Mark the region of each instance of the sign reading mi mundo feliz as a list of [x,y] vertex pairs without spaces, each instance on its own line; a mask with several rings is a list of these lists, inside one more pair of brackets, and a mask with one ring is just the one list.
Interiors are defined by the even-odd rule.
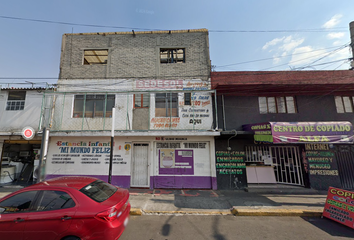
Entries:
[[254,132],[254,139],[259,142],[278,143],[353,143],[353,125],[349,122],[269,122],[265,123],[243,125],[243,131],[250,131]]

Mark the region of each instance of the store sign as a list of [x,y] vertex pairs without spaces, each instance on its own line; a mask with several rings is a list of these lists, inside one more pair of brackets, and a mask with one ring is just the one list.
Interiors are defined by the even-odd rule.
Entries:
[[270,122],[266,123],[243,125],[243,131],[250,131],[254,132],[256,142],[283,143],[349,143],[353,143],[353,125],[349,122]]
[[323,216],[333,220],[354,229],[354,192],[349,191],[336,188],[330,187],[328,193],[323,213]]
[[29,140],[33,139],[33,138],[35,134],[35,132],[33,128],[31,127],[25,127],[22,131],[22,135],[24,139]]

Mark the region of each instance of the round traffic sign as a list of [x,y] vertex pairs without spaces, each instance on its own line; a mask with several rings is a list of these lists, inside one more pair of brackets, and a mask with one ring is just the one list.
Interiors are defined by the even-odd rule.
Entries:
[[35,132],[33,128],[31,127],[25,127],[22,131],[22,135],[24,139],[29,140],[33,138],[35,134]]

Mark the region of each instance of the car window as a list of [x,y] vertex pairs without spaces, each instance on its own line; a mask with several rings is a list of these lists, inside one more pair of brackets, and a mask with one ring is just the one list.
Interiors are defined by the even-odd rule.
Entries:
[[75,206],[75,203],[69,194],[65,192],[61,191],[51,191],[47,190],[42,193],[43,194],[40,198],[39,205],[38,203],[37,211],[41,211],[54,210],[63,209],[73,207]]
[[28,192],[24,192],[20,193],[0,202],[0,208],[4,208],[6,210],[2,213],[11,213],[22,212],[31,210],[30,208],[33,201],[37,193],[37,191],[26,191]]
[[101,180],[97,180],[93,182],[84,187],[80,190],[82,192],[89,197],[97,202],[102,202],[106,200],[114,194],[117,190],[117,188],[112,185]]

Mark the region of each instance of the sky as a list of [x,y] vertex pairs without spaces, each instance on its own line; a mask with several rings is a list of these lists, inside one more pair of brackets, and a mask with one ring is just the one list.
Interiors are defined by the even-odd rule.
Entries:
[[182,0],[176,1],[158,0],[73,0],[13,0],[0,2],[0,54],[0,85],[4,86],[8,83],[33,83],[37,86],[42,83],[56,84],[58,78],[62,35],[68,33],[109,32],[159,30],[180,30],[205,28],[209,30],[209,49],[213,71],[272,71],[295,70],[346,70],[350,68],[349,58],[351,58],[349,22],[354,21],[354,0],[346,0],[224,0]]

